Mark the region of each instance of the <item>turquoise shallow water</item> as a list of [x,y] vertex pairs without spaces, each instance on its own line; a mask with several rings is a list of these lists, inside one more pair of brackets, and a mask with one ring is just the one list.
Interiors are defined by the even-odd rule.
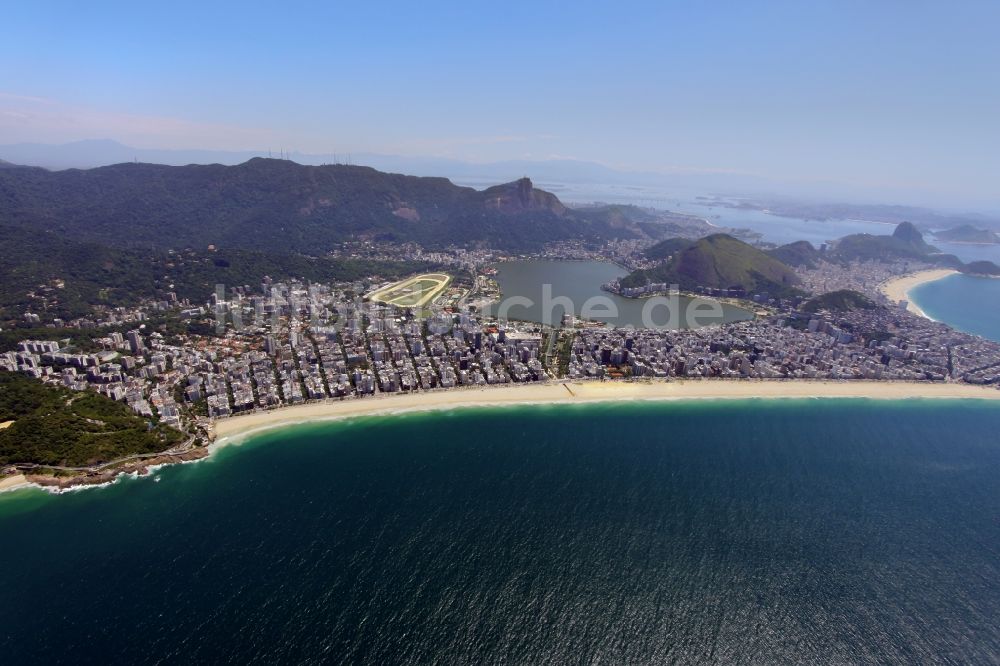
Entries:
[[910,298],[927,314],[934,319],[948,324],[960,330],[982,336],[1000,342],[1000,279],[977,277],[960,274],[954,274],[943,279],[923,284],[910,291]]
[[0,652],[4,663],[250,663],[350,661],[372,663],[573,663],[599,661],[639,663],[916,662],[989,663],[1000,658],[1000,405],[972,402],[883,402],[812,400],[514,407],[370,418],[275,431],[223,450],[207,462],[163,469],[158,483],[145,478],[57,497],[28,492],[0,498]]

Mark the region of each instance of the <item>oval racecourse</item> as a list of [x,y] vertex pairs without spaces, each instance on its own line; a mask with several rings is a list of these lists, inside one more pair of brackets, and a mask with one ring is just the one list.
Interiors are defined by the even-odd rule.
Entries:
[[379,288],[368,295],[369,300],[407,308],[420,308],[430,303],[444,292],[451,280],[451,276],[444,274],[421,274],[387,286]]

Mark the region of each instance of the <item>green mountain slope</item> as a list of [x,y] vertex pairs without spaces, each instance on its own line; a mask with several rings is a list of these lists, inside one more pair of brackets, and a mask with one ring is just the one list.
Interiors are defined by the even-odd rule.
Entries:
[[878,308],[877,304],[860,292],[849,290],[838,290],[815,297],[804,303],[800,308],[806,312],[816,312],[822,310],[826,310],[839,312],[863,309],[867,310]]
[[671,238],[660,242],[646,249],[644,253],[646,257],[651,260],[662,260],[667,259],[676,253],[692,246],[696,242],[689,239],[681,238]]
[[81,240],[123,247],[202,248],[210,245],[320,254],[342,241],[355,238],[420,243],[427,247],[486,244],[507,251],[536,251],[549,241],[643,236],[643,232],[630,218],[606,219],[597,210],[583,214],[564,207],[554,195],[535,189],[528,178],[482,191],[458,186],[443,178],[423,178],[383,173],[370,168],[344,165],[306,166],[283,160],[256,158],[237,166],[207,165],[170,166],[129,163],[87,170],[46,171],[39,169],[0,169],[0,223],[37,233],[47,231]]
[[820,252],[808,241],[798,241],[778,247],[772,250],[766,251],[768,255],[776,259],[789,266],[799,267],[814,268],[817,266],[821,256]]
[[752,293],[767,291],[776,294],[786,293],[794,289],[799,282],[793,271],[786,265],[756,248],[725,234],[716,234],[700,240],[675,254],[672,259],[652,269],[634,272],[621,280],[622,287],[642,286],[651,283],[677,284],[683,290],[699,291],[706,289],[734,289]]

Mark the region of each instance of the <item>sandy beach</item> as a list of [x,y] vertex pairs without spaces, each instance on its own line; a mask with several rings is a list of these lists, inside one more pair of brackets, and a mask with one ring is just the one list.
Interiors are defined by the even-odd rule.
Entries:
[[959,272],[952,269],[933,269],[909,274],[889,281],[880,285],[880,291],[888,298],[895,303],[902,301],[907,301],[907,310],[922,317],[927,317],[926,313],[915,304],[909,296],[909,292],[919,285],[938,280]]
[[686,381],[614,382],[560,382],[453,390],[346,400],[295,406],[223,419],[215,423],[216,444],[226,443],[246,434],[299,423],[381,414],[452,409],[466,407],[526,404],[565,404],[613,401],[715,399],[782,398],[955,399],[983,399],[1000,400],[1000,390],[965,384],[857,381],[842,382],[789,380],[785,381],[694,380]]
[[31,485],[24,475],[17,474],[0,478],[0,492],[16,490]]
[[[304,423],[337,420],[355,417],[490,406],[543,404],[580,404],[606,402],[763,399],[856,398],[884,400],[919,399],[980,399],[1000,401],[1000,390],[966,384],[901,382],[776,380],[691,380],[627,382],[623,381],[568,381],[447,390],[409,394],[384,395],[362,399],[333,400],[235,416],[217,421],[213,427],[215,440],[208,450],[197,449],[179,462],[187,462],[203,458],[216,448],[240,441],[245,436],[267,430]],[[91,484],[95,480],[87,476],[87,483],[78,484],[67,479],[62,483],[43,483],[20,474],[0,477],[0,493],[34,486],[49,489]],[[101,477],[97,485],[105,485],[115,477],[113,473],[109,478]],[[164,464],[156,460],[145,460],[142,465]]]

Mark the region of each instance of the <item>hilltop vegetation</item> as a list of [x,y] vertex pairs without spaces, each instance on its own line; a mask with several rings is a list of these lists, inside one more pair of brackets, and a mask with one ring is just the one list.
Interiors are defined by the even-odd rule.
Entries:
[[851,290],[839,290],[820,295],[804,303],[801,307],[802,311],[813,313],[822,310],[827,310],[833,312],[841,312],[859,310],[870,310],[878,307],[876,303],[862,293]]
[[790,243],[768,251],[767,254],[776,259],[789,266],[809,268],[816,268],[820,260],[821,256],[820,252],[809,242],[804,240]]
[[644,254],[648,260],[664,260],[669,258],[678,252],[687,249],[693,245],[695,241],[684,238],[670,238],[657,243],[645,250]]
[[702,239],[675,253],[671,259],[651,269],[633,272],[621,280],[622,287],[633,287],[653,283],[677,284],[683,290],[697,291],[705,288],[742,290],[748,293],[770,292],[774,294],[781,294],[791,292],[799,282],[791,268],[756,248],[725,234],[715,234]]
[[24,376],[0,371],[0,422],[15,421],[12,425],[0,431],[0,465],[15,463],[30,463],[76,467],[93,465],[140,453],[156,453],[181,443],[183,435],[172,428],[151,422],[134,414],[127,406],[93,392],[74,392],[64,388],[51,386]]

